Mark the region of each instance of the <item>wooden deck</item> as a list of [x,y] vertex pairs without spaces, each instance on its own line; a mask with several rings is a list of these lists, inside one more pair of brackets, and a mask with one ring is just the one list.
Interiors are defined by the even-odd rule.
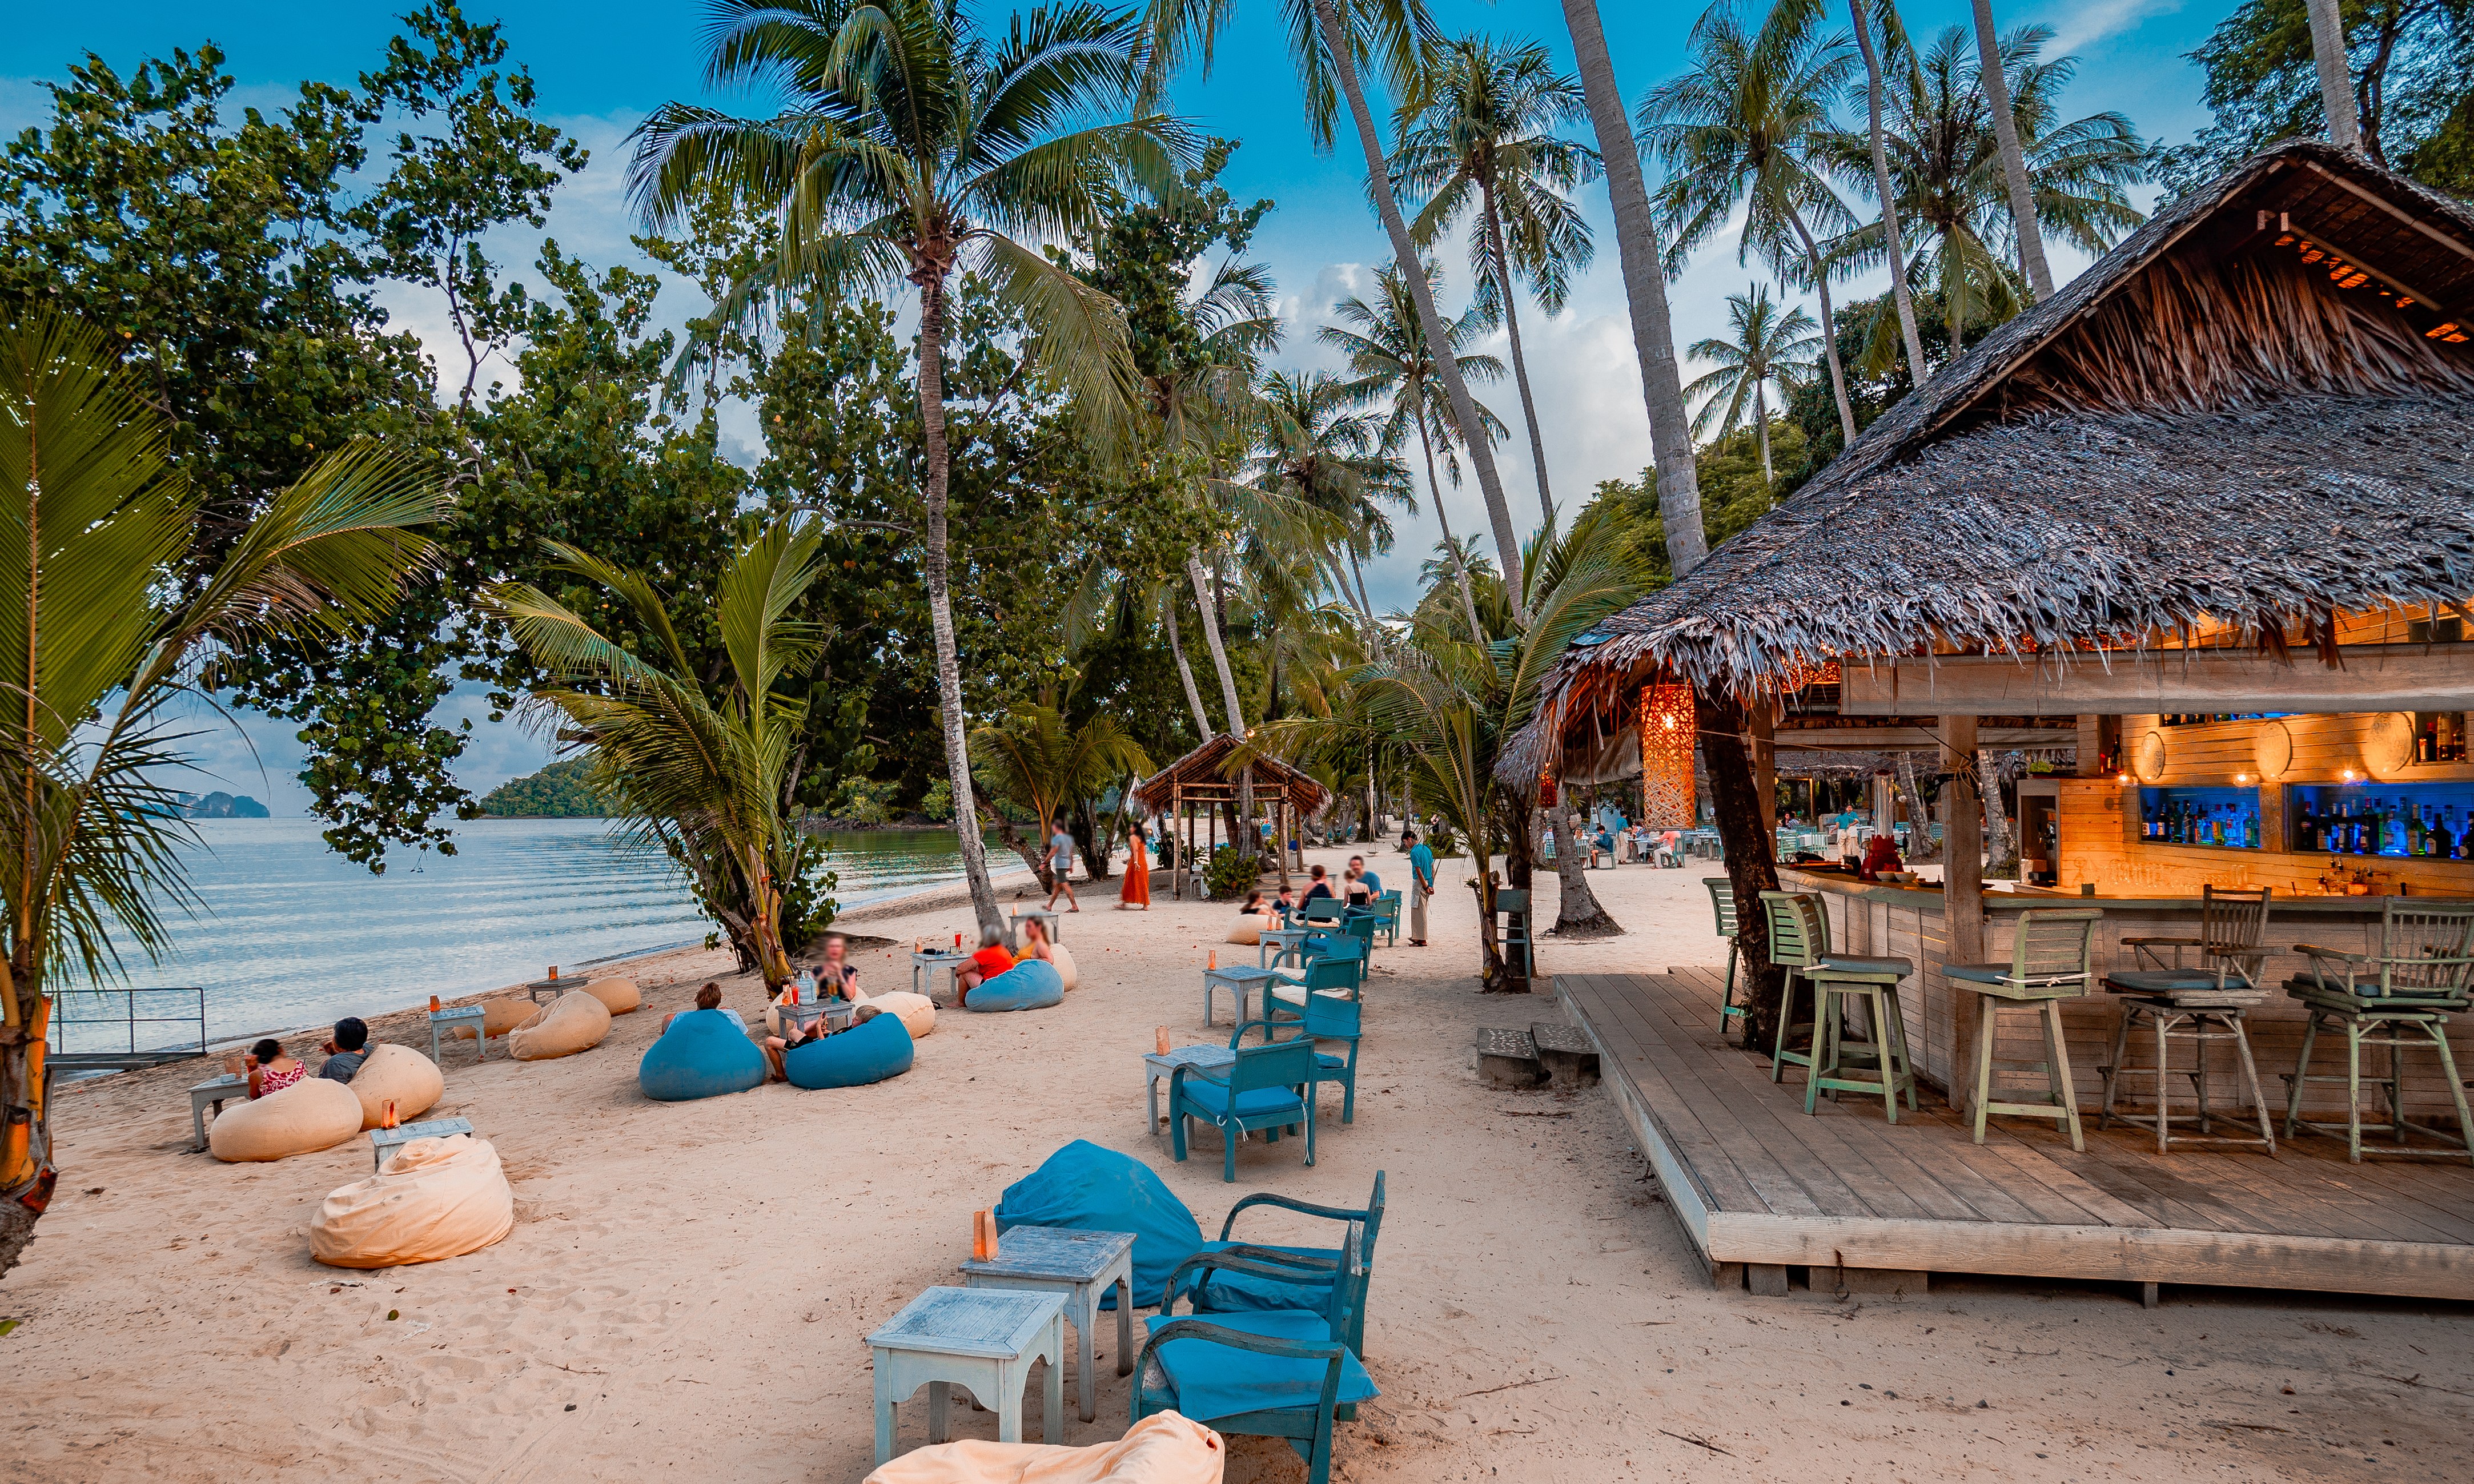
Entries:
[[1558,976],[1556,993],[1600,1049],[1603,1074],[1714,1282],[1740,1281],[1740,1264],[1783,1292],[1783,1267],[1897,1273],[1954,1273],[2351,1292],[2474,1302],[2474,1165],[2462,1160],[2345,1162],[2341,1140],[2307,1134],[2280,1143],[2275,1159],[2254,1150],[2154,1153],[2153,1134],[2120,1125],[2099,1133],[2092,1102],[2085,1107],[2087,1152],[2074,1155],[2059,1126],[2041,1120],[1997,1120],[1980,1147],[1948,1104],[1925,1089],[1922,1109],[1887,1124],[1879,1099],[1849,1095],[1807,1117],[1799,1068],[1773,1085],[1767,1063],[1719,1034],[1719,974],[1682,969],[1663,976]]

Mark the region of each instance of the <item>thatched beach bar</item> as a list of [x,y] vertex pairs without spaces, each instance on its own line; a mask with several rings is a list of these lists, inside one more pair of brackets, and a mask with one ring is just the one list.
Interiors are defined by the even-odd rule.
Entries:
[[[1606,1054],[1611,1082],[1716,1277],[1783,1288],[1785,1268],[1815,1263],[1921,1277],[1932,1269],[2124,1279],[2474,1297],[2474,1151],[2462,1083],[2474,1072],[2474,1028],[2463,1011],[2474,893],[2474,648],[2466,632],[2474,597],[2474,218],[2463,207],[2329,146],[2283,145],[2172,203],[2074,281],[1987,337],[1889,410],[1813,481],[1676,583],[1578,639],[1504,768],[1507,783],[1673,791],[1651,731],[1686,693],[1725,856],[1750,998],[1739,1039],[1721,1031],[1716,975],[1601,976],[1558,986]],[[1891,1123],[1879,1094],[1807,1099],[1797,1066],[1770,1075],[1782,1016],[1763,890],[1817,897],[1834,955],[1907,961],[1894,1017],[1926,1100]],[[1770,830],[1781,756],[1902,758],[1940,785],[1941,882],[1875,883],[1830,864],[1781,867]],[[1973,1132],[1983,991],[1953,967],[2009,961],[2020,922],[2094,910],[2093,979],[2055,1006],[2086,1145],[2058,1114],[2019,1117],[1998,1089],[1981,1141]],[[2164,953],[2136,940],[2218,933],[2258,888],[2269,890],[2256,955],[2193,951],[2242,967],[2248,990],[2212,1010],[2133,1006],[2128,978]],[[2001,747],[2037,758],[2015,881],[1983,882],[1980,752]],[[2032,1004],[1989,1042],[2007,1073],[2051,1064]],[[2173,1101],[2168,1124],[2099,1130],[2109,1067],[2119,1107],[2154,1119],[2158,1086]],[[2371,974],[2341,1014],[2293,985]],[[1877,818],[1896,806],[1888,766],[1875,772]],[[2213,1120],[2194,1112],[2200,1079],[2213,1081]]]

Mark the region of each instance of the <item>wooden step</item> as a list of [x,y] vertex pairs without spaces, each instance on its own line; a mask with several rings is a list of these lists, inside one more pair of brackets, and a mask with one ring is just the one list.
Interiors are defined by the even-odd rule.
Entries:
[[1576,1088],[1594,1085],[1600,1082],[1600,1055],[1586,1034],[1578,1028],[1558,1022],[1533,1022],[1528,1030],[1540,1065],[1558,1088]]
[[1480,1080],[1491,1086],[1510,1088],[1532,1088],[1544,1083],[1548,1077],[1529,1031],[1509,1028],[1480,1027],[1476,1033],[1475,1044]]

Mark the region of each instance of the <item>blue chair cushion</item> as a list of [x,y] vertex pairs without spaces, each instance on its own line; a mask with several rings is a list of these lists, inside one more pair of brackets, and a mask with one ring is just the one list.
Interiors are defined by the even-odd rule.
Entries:
[[1347,1058],[1337,1054],[1319,1051],[1316,1056],[1318,1066],[1324,1070],[1333,1071],[1346,1071],[1347,1067]]
[[[1299,1309],[1321,1312],[1325,1308],[1336,1272],[1303,1273],[1291,1281],[1247,1273],[1215,1269],[1195,1285],[1195,1308],[1216,1312]],[[1300,1256],[1338,1260],[1337,1250],[1281,1246],[1270,1250]],[[1202,1252],[1217,1252],[1252,1244],[1214,1241],[1203,1244]]]
[[1016,963],[1012,968],[986,980],[968,993],[964,1007],[971,1011],[998,1012],[1052,1008],[1061,1004],[1064,996],[1063,979],[1054,964],[1045,960],[1030,959]]
[[[1302,1122],[1305,1107],[1297,1093],[1285,1088],[1259,1088],[1236,1094],[1234,1112],[1237,1117],[1251,1118],[1277,1115],[1294,1111]],[[1228,1089],[1225,1084],[1206,1079],[1190,1076],[1183,1081],[1184,1098],[1217,1117],[1230,1113]]]
[[640,1088],[647,1098],[659,1101],[689,1101],[748,1090],[763,1084],[766,1076],[765,1058],[736,1016],[719,1010],[695,1010],[679,1014],[643,1054],[639,1066]]
[[1865,957],[1831,953],[1821,958],[1818,966],[1825,969],[1837,969],[1853,973],[1912,975],[1914,971],[1913,963],[1905,958],[1886,957]]
[[[2107,984],[2137,993],[2159,994],[2192,991],[2214,991],[2219,986],[2214,972],[2168,969],[2118,971],[2105,976]],[[2227,973],[2222,986],[2230,991],[2250,988],[2248,980],[2239,973]]]
[[[993,1212],[1000,1231],[1020,1225],[1133,1233],[1134,1302],[1138,1307],[1155,1307],[1162,1302],[1168,1276],[1202,1246],[1201,1230],[1195,1218],[1151,1167],[1126,1155],[1078,1139],[1051,1155],[1034,1172],[1005,1189]],[[1114,1307],[1113,1286],[1102,1306]]]
[[[1175,1388],[1178,1412],[1201,1423],[1252,1412],[1319,1406],[1326,1361],[1264,1355],[1197,1339],[1180,1339],[1159,1346],[1154,1353]],[[1328,1324],[1322,1314],[1298,1309],[1187,1316],[1215,1326],[1268,1338],[1316,1345],[1332,1344]],[[1336,1402],[1345,1405],[1370,1400],[1380,1394],[1355,1354],[1344,1350]],[[1171,1319],[1155,1316],[1146,1322],[1154,1332]]]
[[785,1072],[792,1085],[809,1090],[865,1085],[908,1072],[913,1063],[914,1048],[910,1035],[898,1016],[882,1012],[864,1024],[791,1048],[785,1056]]

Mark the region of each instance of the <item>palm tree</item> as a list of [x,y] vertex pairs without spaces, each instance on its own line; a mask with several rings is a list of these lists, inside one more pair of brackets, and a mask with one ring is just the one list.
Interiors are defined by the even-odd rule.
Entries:
[[1863,0],[1848,0],[1853,34],[1865,65],[1869,144],[1875,194],[1881,211],[1880,226],[1885,245],[1893,298],[1912,384],[1921,387],[1928,377],[1906,267],[1895,190],[1888,164],[1884,125],[1884,96],[1881,57],[1872,36],[1877,24],[1888,37],[1904,36],[1894,0],[1877,0],[1877,15],[1867,16]]
[[[1438,443],[1457,487],[1460,481],[1454,430],[1435,372],[1432,353],[1397,269],[1387,266],[1379,271],[1375,304],[1350,295],[1334,307],[1342,325],[1322,327],[1317,333],[1323,344],[1345,353],[1355,379],[1347,384],[1347,392],[1366,401],[1384,399],[1392,409],[1381,428],[1381,445],[1386,450],[1402,447],[1413,426],[1424,461],[1431,497],[1443,530],[1443,547],[1457,558],[1461,549],[1452,533],[1438,474]],[[1450,326],[1452,354],[1465,379],[1491,381],[1502,377],[1502,364],[1491,355],[1463,350],[1487,329],[1482,310],[1472,309]],[[1472,636],[1482,632],[1467,571],[1454,572],[1466,607]],[[1492,436],[1503,431],[1500,421],[1480,405]]]
[[1973,0],[1973,18],[1979,63],[1979,79],[1986,96],[1996,139],[2021,262],[2034,303],[2050,297],[2054,286],[2045,255],[2034,193],[2004,73],[2004,62],[1989,0]]
[[1430,67],[1423,107],[1399,110],[1399,143],[1390,164],[1395,186],[1429,198],[1412,225],[1412,236],[1424,246],[1465,214],[1468,219],[1468,248],[1481,308],[1499,308],[1510,342],[1513,368],[1528,433],[1543,523],[1555,520],[1544,442],[1528,377],[1513,283],[1516,272],[1529,282],[1548,315],[1562,311],[1573,274],[1587,268],[1594,253],[1589,231],[1577,205],[1565,196],[1598,174],[1596,152],[1555,132],[1582,120],[1587,110],[1577,81],[1554,71],[1546,50],[1534,42],[1509,43],[1471,36],[1452,41]]
[[[1257,396],[1260,407],[1253,484],[1321,517],[1319,547],[1328,565],[1333,590],[1356,611],[1369,652],[1381,653],[1384,637],[1363,581],[1362,559],[1370,552],[1388,549],[1393,536],[1385,506],[1416,513],[1405,468],[1386,450],[1382,420],[1359,409],[1366,400],[1347,382],[1328,372],[1301,373],[1274,372],[1266,377]],[[1310,540],[1314,532],[1300,528],[1298,537]]]
[[1042,837],[1036,843],[1016,839],[1009,824],[999,821],[1002,832],[1046,887],[1052,885],[1044,848],[1048,828],[1063,826],[1071,811],[1132,772],[1149,772],[1153,765],[1139,744],[1109,717],[1096,716],[1070,733],[1055,706],[1043,703],[1016,705],[1004,722],[977,729],[973,739],[993,777],[994,787],[1012,802],[1031,812],[1042,824]]
[[432,544],[411,530],[446,512],[436,482],[391,456],[360,445],[329,455],[262,506],[210,569],[195,558],[202,497],[170,463],[168,428],[142,384],[117,368],[99,331],[33,307],[0,322],[0,1275],[14,1267],[55,1181],[44,1056],[50,1012],[63,983],[109,984],[123,976],[125,946],[157,961],[172,942],[165,909],[195,912],[184,847],[197,844],[166,778],[195,765],[184,742],[197,733],[182,705],[209,692],[218,654],[370,623],[394,609],[408,577],[431,565]]
[[[1346,106],[1360,143],[1368,187],[1428,339],[1441,343],[1448,337],[1430,288],[1418,270],[1421,260],[1393,189],[1382,145],[1361,85],[1360,66],[1370,61],[1380,67],[1395,97],[1414,98],[1423,85],[1421,43],[1434,30],[1422,0],[1283,0],[1283,17],[1304,97],[1307,124],[1319,150],[1333,147],[1338,109]],[[1146,21],[1163,75],[1194,60],[1207,72],[1218,32],[1234,14],[1236,0],[1147,0]],[[1437,369],[1488,508],[1496,547],[1507,567],[1516,564],[1519,547],[1489,443],[1474,401],[1455,367],[1444,361]]]
[[1737,261],[1757,255],[1786,277],[1795,262],[1817,291],[1824,351],[1843,437],[1852,444],[1857,431],[1835,345],[1835,324],[1829,284],[1832,270],[1818,237],[1854,227],[1854,218],[1825,179],[1828,147],[1836,136],[1831,107],[1846,90],[1856,60],[1843,36],[1822,34],[1818,7],[1783,4],[1757,30],[1747,31],[1732,0],[1721,0],[1703,14],[1689,35],[1693,69],[1652,89],[1638,109],[1640,147],[1659,156],[1670,171],[1658,202],[1670,230],[1669,271],[1680,273],[1686,254],[1724,229],[1739,203],[1745,207]]
[[1758,281],[1744,293],[1728,296],[1729,316],[1735,339],[1706,338],[1692,345],[1690,353],[1717,367],[1686,387],[1687,396],[1707,398],[1694,423],[1695,437],[1728,437],[1741,425],[1748,401],[1758,439],[1765,484],[1774,484],[1765,388],[1774,381],[1785,389],[1797,376],[1809,371],[1818,338],[1816,322],[1798,305],[1782,312]]
[[1671,572],[1680,578],[1705,560],[1708,548],[1698,484],[1697,456],[1689,431],[1680,361],[1676,354],[1658,228],[1594,0],[1563,0],[1563,8],[1608,184],[1619,261],[1652,438],[1657,499]]
[[[1886,141],[1898,212],[1917,232],[1907,244],[1909,279],[1940,292],[1953,354],[1960,349],[1966,326],[2007,319],[2020,308],[2017,281],[1998,244],[2011,218],[1989,104],[1978,83],[1980,70],[1963,31],[1951,26],[1919,57],[1896,37],[1888,62],[1903,84],[1894,95]],[[2042,226],[2091,255],[2102,253],[2142,219],[2124,189],[2141,179],[2147,151],[2124,117],[2110,111],[2057,125],[2057,98],[2075,71],[2074,60],[2039,58],[2050,31],[2033,26],[2019,28],[2002,44],[2014,114],[2020,123]],[[1857,228],[1843,244],[1841,257],[1854,270],[1883,252],[1880,222]],[[1860,168],[1863,142],[1844,134],[1831,147],[1843,171]]]
[[682,644],[653,579],[565,544],[551,543],[555,569],[605,590],[634,631],[610,634],[533,584],[505,583],[489,590],[487,606],[509,624],[527,656],[547,677],[524,704],[537,717],[557,721],[562,742],[592,755],[594,780],[643,843],[660,847],[691,873],[700,904],[725,929],[743,962],[777,989],[792,973],[781,934],[784,894],[801,882],[817,852],[789,812],[795,755],[808,706],[799,681],[822,654],[825,633],[790,616],[825,571],[820,528],[795,517],[777,521],[740,549],[716,585],[714,610],[724,649],[725,672],[709,683]]
[[2340,148],[2359,154],[2364,148],[2349,67],[2344,30],[2339,0],[2306,0],[2309,28],[2330,140]]
[[733,291],[723,310],[741,320],[760,315],[764,296],[805,291],[860,296],[909,282],[919,291],[918,388],[924,441],[923,561],[958,846],[982,930],[1002,928],[972,798],[961,685],[951,609],[943,347],[953,276],[974,273],[1030,326],[1029,356],[1070,388],[1088,426],[1121,431],[1130,423],[1132,371],[1121,310],[1035,247],[1067,242],[1102,220],[1128,178],[1153,191],[1168,189],[1195,146],[1184,125],[1138,102],[1144,59],[1142,35],[1128,18],[1080,0],[1014,16],[1003,36],[983,36],[970,12],[933,0],[708,0],[710,85],[770,84],[788,100],[771,118],[741,118],[687,103],[667,104],[637,129],[630,190],[656,231],[673,224],[716,187],[779,212],[781,255]]

